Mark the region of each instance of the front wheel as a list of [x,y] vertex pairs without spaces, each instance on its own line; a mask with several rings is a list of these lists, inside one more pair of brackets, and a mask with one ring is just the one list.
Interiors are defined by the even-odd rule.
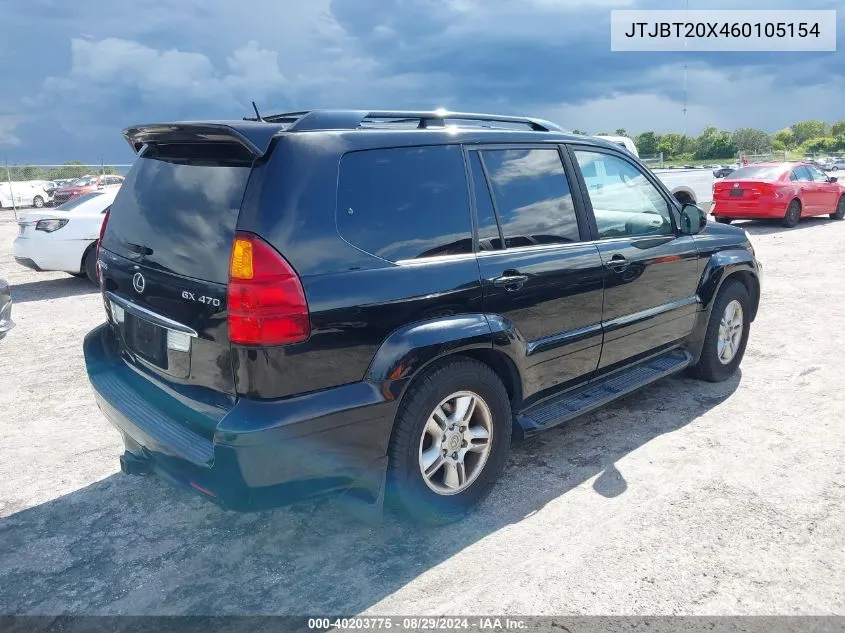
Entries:
[[836,220],[842,220],[845,216],[845,196],[841,196],[839,200],[836,209],[836,211],[830,214],[829,217]]
[[444,524],[460,519],[484,499],[503,470],[510,444],[512,419],[509,398],[501,381],[488,365],[469,359],[445,361],[431,368],[410,387],[398,411],[390,447],[387,496],[389,503],[403,514],[417,521],[432,524]]
[[747,344],[750,327],[750,300],[748,290],[742,282],[727,280],[719,292],[713,306],[707,328],[701,356],[697,364],[692,369],[692,373],[699,378],[712,382],[724,381],[735,372],[742,360]]
[[801,215],[801,203],[797,200],[793,200],[789,205],[782,221],[783,226],[787,228],[793,228],[799,223]]
[[38,195],[34,197],[33,202],[33,207],[38,208],[42,208],[45,206],[45,202],[43,197]]

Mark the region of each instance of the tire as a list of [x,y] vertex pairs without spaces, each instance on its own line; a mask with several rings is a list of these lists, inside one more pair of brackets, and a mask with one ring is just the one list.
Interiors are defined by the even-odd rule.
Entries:
[[43,197],[39,195],[36,195],[33,199],[33,207],[38,208],[42,208],[45,206],[45,202]]
[[829,218],[837,220],[842,220],[845,216],[845,196],[841,196],[839,200],[835,212],[829,214]]
[[[512,420],[509,398],[501,380],[489,366],[471,359],[455,359],[436,364],[415,380],[404,397],[397,413],[389,451],[386,498],[390,506],[412,521],[435,525],[441,525],[461,519],[486,497],[503,470],[510,445]],[[472,396],[477,398],[469,423],[464,425],[452,419],[465,399]],[[460,480],[451,479],[448,474],[458,475],[462,471],[466,479],[461,490]],[[464,440],[480,448],[472,452],[458,443]],[[447,418],[436,423],[435,412],[438,408]],[[451,457],[457,455],[464,467],[459,471]],[[424,476],[423,466],[428,461],[430,469],[429,479]],[[489,426],[486,444],[479,428],[485,429]],[[444,446],[456,452],[444,456],[442,450]],[[429,434],[430,422],[440,435]],[[450,397],[457,396],[464,399],[458,403]],[[449,479],[459,486],[450,488]],[[431,459],[424,457],[429,450]],[[450,429],[455,421],[455,431]]]
[[[740,364],[744,355],[750,330],[750,299],[748,291],[742,282],[727,280],[723,285],[714,302],[707,328],[700,359],[691,372],[695,377],[711,382],[721,382],[732,376]],[[738,337],[734,337],[732,347],[733,353],[729,359],[727,353],[720,359],[720,335],[723,331],[722,318],[728,316],[727,309],[737,303],[741,309],[741,330]]]
[[730,225],[733,220],[733,218],[723,217],[716,217],[715,219],[717,223],[724,224],[728,225],[729,223]]
[[97,277],[96,266],[96,248],[92,245],[87,250],[83,258],[82,267],[85,275],[89,281],[95,284],[99,284],[99,281]]
[[782,220],[782,225],[787,228],[793,228],[799,223],[801,215],[801,203],[796,199],[790,203]]

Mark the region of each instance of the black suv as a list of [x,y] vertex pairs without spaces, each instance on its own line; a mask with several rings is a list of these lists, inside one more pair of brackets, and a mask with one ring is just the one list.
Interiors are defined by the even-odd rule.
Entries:
[[741,362],[760,297],[760,267],[744,230],[707,222],[703,210],[677,202],[654,175],[629,153],[609,142],[566,134],[550,123],[525,118],[437,112],[306,111],[243,121],[144,125],[124,130],[138,157],[103,225],[97,260],[108,322],[86,335],[86,365],[100,408],[124,436],[123,472],[157,473],[230,509],[253,511],[324,493],[348,492],[378,505],[385,497],[401,510],[423,520],[446,521],[460,516],[483,498],[502,471],[511,441],[554,427],[665,376],[688,369],[707,381],[724,380]]

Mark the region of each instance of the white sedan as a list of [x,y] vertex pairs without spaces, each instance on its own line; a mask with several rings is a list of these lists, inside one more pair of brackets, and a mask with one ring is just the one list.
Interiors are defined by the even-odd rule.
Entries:
[[19,235],[14,242],[14,257],[19,264],[38,271],[64,271],[76,276],[86,275],[92,282],[97,283],[96,270],[96,246],[105,213],[115,199],[118,189],[89,193],[49,211],[29,212],[19,218]]

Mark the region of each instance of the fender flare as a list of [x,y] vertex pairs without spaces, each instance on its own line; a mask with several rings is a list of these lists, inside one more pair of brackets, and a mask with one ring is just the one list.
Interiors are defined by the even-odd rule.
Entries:
[[714,253],[707,262],[701,275],[697,291],[701,307],[690,340],[689,350],[693,355],[693,362],[697,362],[701,352],[714,301],[725,282],[730,279],[738,279],[748,288],[752,303],[750,321],[756,318],[761,292],[761,271],[754,257],[749,251],[742,249],[730,249]]
[[412,323],[392,332],[377,350],[365,375],[365,381],[380,385],[383,396],[389,400],[399,400],[411,380],[430,364],[448,355],[478,349],[493,350],[493,334],[484,314],[472,313],[444,317]]

